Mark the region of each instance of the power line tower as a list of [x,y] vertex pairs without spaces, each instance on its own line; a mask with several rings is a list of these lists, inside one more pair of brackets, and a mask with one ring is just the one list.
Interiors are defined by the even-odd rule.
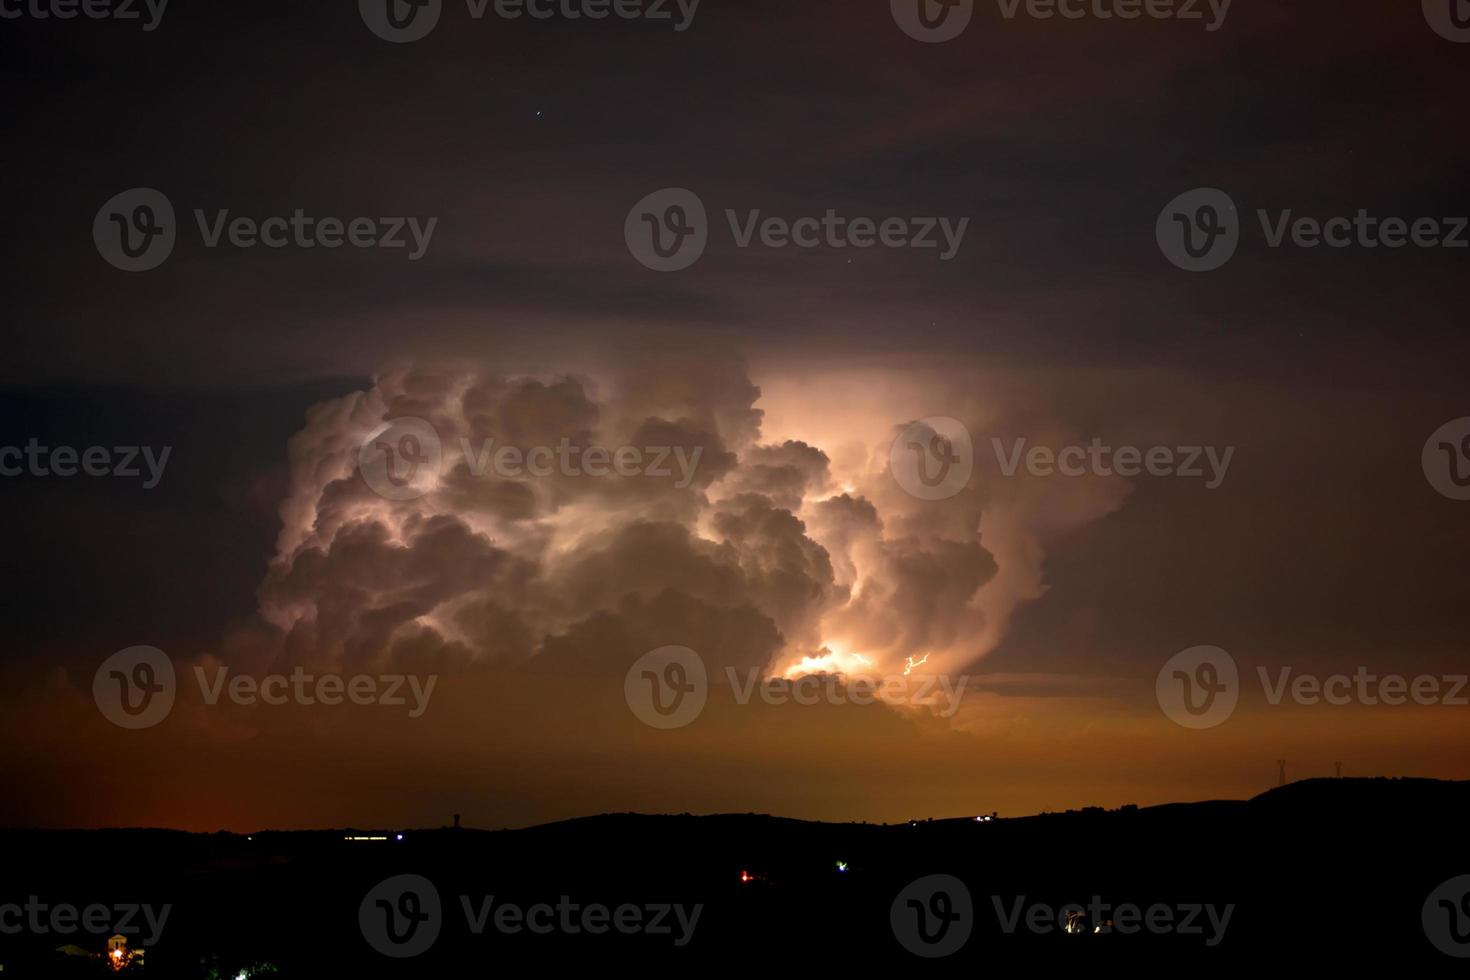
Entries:
[[1282,759],[1277,760],[1279,771],[1279,786],[1285,786],[1287,781],[1286,778],[1286,760]]
[[1341,779],[1342,777],[1342,762],[1335,762],[1334,764],[1336,772],[1336,778]]

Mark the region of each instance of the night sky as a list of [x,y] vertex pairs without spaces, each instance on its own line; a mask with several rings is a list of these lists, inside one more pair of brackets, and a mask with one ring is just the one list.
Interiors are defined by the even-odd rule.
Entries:
[[[0,361],[0,446],[172,447],[160,480],[26,473],[0,478],[7,641],[0,656],[0,826],[230,828],[469,824],[509,827],[603,811],[762,811],[803,818],[882,820],[1249,796],[1275,783],[1279,757],[1298,775],[1470,776],[1465,705],[1270,705],[1256,674],[1465,674],[1470,503],[1437,491],[1420,458],[1431,433],[1467,414],[1466,247],[1272,247],[1257,216],[1419,218],[1470,216],[1464,107],[1470,47],[1438,35],[1417,3],[1235,0],[1216,30],[1204,19],[1039,19],[979,1],[967,30],[942,44],[907,37],[884,0],[705,0],[684,19],[506,19],[447,0],[431,34],[407,44],[375,37],[352,2],[212,4],[173,0],[154,29],[124,20],[3,19],[5,355]],[[720,690],[694,725],[658,732],[628,712],[623,674],[645,652],[672,644],[696,649],[710,664],[787,677],[806,657],[845,671],[859,654],[886,675],[921,657],[970,691],[951,717],[913,706],[735,704]],[[388,502],[353,471],[361,441],[382,421],[427,417],[446,438],[703,447],[696,480],[487,480],[453,469],[427,498]],[[247,673],[433,674],[439,681],[422,718],[382,705],[247,707],[202,701],[193,668]],[[990,440],[1235,449],[1224,479],[1003,474]],[[421,258],[407,248],[207,247],[193,214],[436,219]],[[739,246],[726,214],[968,220],[958,249]],[[165,650],[180,672],[179,701],[162,725],[127,732],[98,713],[92,678],[109,655],[140,644]],[[1173,724],[1159,706],[1154,681],[1172,655],[1204,644],[1230,651],[1246,683],[1234,717],[1204,732]],[[888,472],[890,444],[912,421],[960,418],[975,440],[975,475],[956,497],[919,501]],[[158,188],[177,211],[177,245],[157,269],[126,273],[105,261],[91,231],[105,201],[135,187]],[[624,233],[635,203],[665,188],[687,188],[708,210],[708,248],[690,269],[658,273],[632,255]],[[1176,268],[1155,238],[1162,208],[1193,188],[1220,188],[1238,207],[1238,251],[1214,272]]]

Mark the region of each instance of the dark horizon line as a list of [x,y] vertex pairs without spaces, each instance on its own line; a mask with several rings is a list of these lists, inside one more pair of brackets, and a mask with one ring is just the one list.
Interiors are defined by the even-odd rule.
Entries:
[[[152,833],[249,838],[270,835],[338,834],[380,835],[447,833],[500,833],[530,831],[564,826],[568,824],[612,818],[682,819],[756,818],[817,826],[886,828],[926,823],[972,822],[987,814],[937,817],[929,816],[893,822],[814,820],[751,811],[699,813],[682,812],[604,811],[524,826],[492,828],[445,825],[434,827],[374,827],[346,826],[289,829],[269,828],[245,832],[225,830],[196,831],[154,826],[65,827],[0,827],[0,834],[23,833]],[[1251,803],[1291,787],[1313,784],[1411,783],[1470,786],[1470,780],[1406,776],[1321,776],[1288,781],[1285,785],[1272,787],[1246,799],[1219,798],[1144,805],[1126,804],[1116,807],[1088,806],[1003,817],[991,810],[996,822],[1022,820],[1095,811],[1118,813],[1131,808],[1139,812],[1161,810],[1166,808]]]

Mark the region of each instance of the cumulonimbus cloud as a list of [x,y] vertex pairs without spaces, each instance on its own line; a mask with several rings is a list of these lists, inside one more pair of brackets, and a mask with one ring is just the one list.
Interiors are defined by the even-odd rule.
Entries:
[[[834,374],[821,384],[782,384],[765,397],[739,356],[655,358],[591,371],[522,374],[487,365],[413,366],[384,371],[368,389],[315,407],[289,447],[292,475],[277,552],[259,592],[259,616],[227,637],[221,656],[277,667],[302,664],[321,669],[622,671],[643,652],[672,643],[694,648],[714,670],[732,666],[778,676],[807,671],[887,674],[926,657],[929,670],[961,671],[996,645],[1016,604],[1039,594],[1046,535],[1093,520],[1120,505],[1126,483],[1090,480],[1073,486],[998,485],[980,465],[965,488],[944,500],[921,500],[902,489],[889,471],[889,446],[919,412],[918,391],[978,432],[994,422],[996,408],[974,398],[974,383],[916,369],[907,386],[863,390],[861,379]],[[359,469],[360,448],[383,424],[404,418],[424,419],[438,436],[443,458],[421,496],[385,500]],[[666,473],[506,472],[486,464],[486,447],[669,450],[698,464],[685,472],[666,461]],[[768,427],[764,409],[777,406],[780,423]]]

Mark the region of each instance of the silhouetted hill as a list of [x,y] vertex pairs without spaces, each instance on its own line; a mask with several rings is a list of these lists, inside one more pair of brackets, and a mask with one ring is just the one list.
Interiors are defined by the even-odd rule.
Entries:
[[[231,976],[269,962],[284,976],[365,975],[440,976],[528,959],[544,969],[614,962],[698,968],[735,963],[773,968],[923,966],[894,923],[965,904],[969,938],[942,962],[967,968],[1168,965],[1178,973],[1276,965],[1411,965],[1420,976],[1446,972],[1459,963],[1433,946],[1423,915],[1435,888],[1470,869],[1460,844],[1470,783],[1423,780],[1303,780],[1247,800],[1067,811],[1021,817],[922,819],[894,825],[813,823],[758,814],[686,815],[605,814],[519,830],[393,829],[198,835],[164,830],[0,831],[7,861],[0,882],[0,914],[5,903],[146,904],[172,910],[148,956],[147,976]],[[359,914],[385,917],[400,906],[378,894],[383,882],[406,874],[429,883],[439,903],[438,936],[422,954],[398,960],[371,947]],[[540,904],[588,909],[681,908],[694,920],[658,933],[498,927],[492,913],[508,904],[524,912]],[[0,935],[4,977],[81,975],[95,963],[51,954],[63,942],[98,949],[104,935]],[[909,891],[938,874],[963,883],[950,905],[915,899]],[[1064,930],[1069,902],[1084,911],[1071,935]],[[1122,906],[1137,906],[1142,926],[1130,931]],[[1452,907],[1430,902],[1431,915],[1451,922]]]
[[1470,801],[1470,781],[1448,781],[1418,778],[1314,778],[1289,783],[1285,786],[1273,788],[1253,798],[1250,802],[1256,804],[1320,809],[1327,807],[1358,806],[1407,806],[1416,803],[1428,804],[1463,805]]

